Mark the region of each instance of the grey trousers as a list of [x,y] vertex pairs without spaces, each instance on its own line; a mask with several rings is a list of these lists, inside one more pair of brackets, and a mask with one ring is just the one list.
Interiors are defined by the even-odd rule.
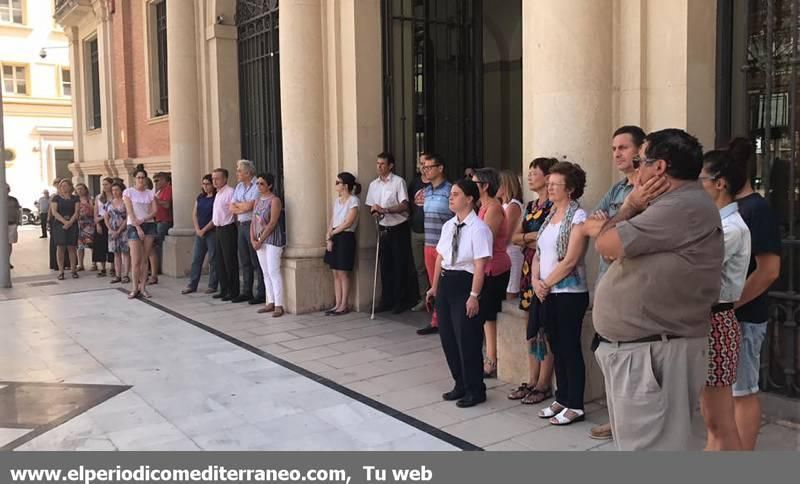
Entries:
[[424,256],[425,238],[424,233],[418,233],[411,231],[411,243],[415,269],[418,281],[418,285],[420,292],[420,296],[423,300],[430,286],[428,280]]
[[600,343],[595,355],[604,376],[608,408],[614,441],[618,450],[667,450],[671,451],[698,450],[703,444],[692,431],[703,424],[699,409],[699,399],[705,384],[708,369],[707,358],[708,339],[704,338],[681,338],[651,343],[622,344]]

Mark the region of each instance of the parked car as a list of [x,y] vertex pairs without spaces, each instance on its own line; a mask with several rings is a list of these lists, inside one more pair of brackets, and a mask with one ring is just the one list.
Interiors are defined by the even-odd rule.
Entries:
[[39,215],[38,210],[32,210],[28,208],[22,207],[22,217],[21,219],[22,225],[36,225],[40,223],[40,219]]

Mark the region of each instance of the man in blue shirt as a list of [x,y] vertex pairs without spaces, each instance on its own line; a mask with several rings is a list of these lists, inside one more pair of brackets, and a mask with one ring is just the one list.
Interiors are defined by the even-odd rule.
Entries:
[[[612,140],[612,153],[616,169],[626,177],[614,184],[605,195],[595,209],[595,213],[610,219],[614,217],[633,188],[638,166],[638,156],[646,134],[640,127],[630,125],[620,127],[614,132]],[[612,438],[610,423],[594,427],[590,431],[590,437],[599,440],[608,440]],[[599,267],[597,282],[601,279],[610,265],[611,261],[601,257]],[[595,334],[595,344],[600,343]]]
[[[250,241],[250,226],[252,219],[254,206],[260,195],[254,179],[255,175],[255,166],[250,160],[240,160],[237,164],[237,175],[239,182],[235,188],[230,208],[231,212],[236,215],[238,234],[238,250],[239,264],[242,274],[243,283],[238,297],[233,298],[230,302],[237,303],[248,301],[252,305],[265,303],[265,290],[263,274],[255,251]],[[257,285],[257,293],[253,295],[253,287],[254,281]]]
[[[455,216],[449,209],[449,198],[452,185],[445,177],[444,171],[445,167],[444,162],[440,156],[431,153],[423,162],[421,169],[429,184],[423,190],[420,197],[415,200],[417,205],[422,204],[424,215],[424,230],[425,240],[424,255],[429,281],[432,285],[437,255],[436,247],[439,241],[444,223]],[[434,311],[429,325],[416,331],[420,335],[425,335],[438,333],[438,325],[437,316]]]

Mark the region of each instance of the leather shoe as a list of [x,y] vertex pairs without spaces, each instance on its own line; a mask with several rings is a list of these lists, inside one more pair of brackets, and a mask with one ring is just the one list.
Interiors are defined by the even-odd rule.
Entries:
[[248,304],[253,305],[263,304],[265,303],[265,299],[263,298],[251,298],[248,302]]
[[429,325],[425,327],[417,330],[416,333],[418,335],[424,335],[437,334],[438,332],[438,327],[434,327],[430,325]]
[[456,406],[460,408],[468,408],[477,405],[486,401],[486,395],[485,394],[478,396],[468,395],[461,399],[456,402]]
[[226,295],[221,298],[222,301],[228,302],[232,300],[232,298],[231,297]]
[[231,299],[232,304],[233,303],[239,303],[249,301],[252,297],[248,295],[240,295],[236,297]]
[[454,388],[454,389],[442,395],[443,400],[448,401],[453,401],[461,399],[465,396],[465,391]]
[[217,299],[223,299],[229,296],[225,295],[227,294],[221,293],[217,293],[212,296],[212,298]]

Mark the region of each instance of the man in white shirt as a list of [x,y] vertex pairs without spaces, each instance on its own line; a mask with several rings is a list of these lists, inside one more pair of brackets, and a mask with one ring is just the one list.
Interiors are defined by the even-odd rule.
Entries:
[[398,314],[414,306],[418,299],[418,285],[412,261],[410,228],[408,223],[409,201],[405,180],[393,173],[395,163],[393,155],[384,152],[377,155],[377,168],[378,178],[370,183],[365,204],[370,207],[370,213],[378,220],[381,234],[380,257],[382,292],[381,304],[375,312],[384,312],[390,310]]
[[226,301],[233,300],[239,296],[240,290],[237,242],[237,227],[235,223],[235,217],[230,208],[234,193],[234,189],[228,186],[228,171],[223,168],[216,168],[212,174],[212,183],[217,190],[212,213],[212,222],[215,227],[217,244],[217,255],[216,259],[220,288],[220,292],[212,297]]

